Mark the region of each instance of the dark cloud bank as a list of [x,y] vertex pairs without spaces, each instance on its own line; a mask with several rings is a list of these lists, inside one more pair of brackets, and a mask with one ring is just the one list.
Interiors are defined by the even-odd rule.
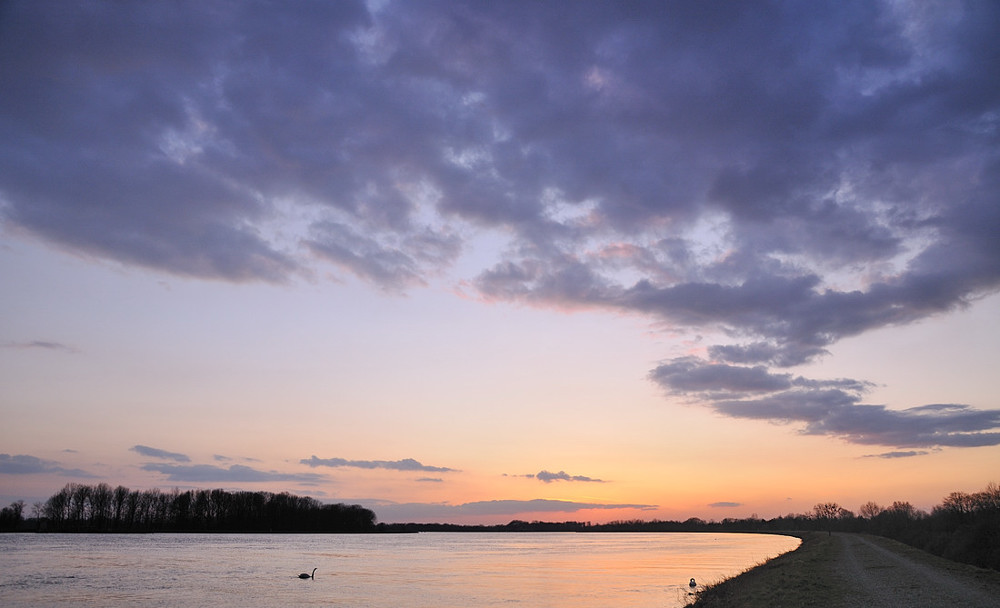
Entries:
[[203,1],[171,3],[51,3],[12,1],[0,8],[0,160],[0,219],[7,230],[29,233],[64,248],[186,276],[219,280],[282,282],[333,267],[394,293],[428,283],[476,245],[473,235],[491,231],[510,240],[500,256],[462,284],[481,298],[564,308],[597,308],[647,315],[675,327],[711,330],[729,338],[702,358],[664,361],[650,376],[668,391],[700,400],[727,416],[795,423],[807,433],[836,436],[855,443],[911,448],[1000,445],[1000,411],[937,403],[901,409],[863,403],[867,383],[850,379],[812,380],[779,371],[814,360],[844,338],[958,309],[1000,287],[1000,7],[993,2],[618,3],[384,3],[376,11],[350,1],[293,5]]

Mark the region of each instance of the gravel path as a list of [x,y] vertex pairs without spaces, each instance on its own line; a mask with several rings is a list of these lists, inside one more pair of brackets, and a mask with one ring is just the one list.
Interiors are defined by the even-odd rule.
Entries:
[[1000,608],[1000,586],[993,580],[946,567],[946,562],[937,563],[922,557],[918,559],[905,554],[880,539],[851,534],[847,535],[835,535],[838,543],[838,559],[834,561],[832,575],[840,580],[849,591],[845,599],[845,608],[936,608],[940,607],[983,608]]

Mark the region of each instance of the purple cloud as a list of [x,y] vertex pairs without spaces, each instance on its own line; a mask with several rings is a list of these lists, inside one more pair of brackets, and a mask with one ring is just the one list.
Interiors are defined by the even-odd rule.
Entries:
[[283,473],[275,471],[264,471],[241,465],[232,465],[228,467],[222,467],[211,465],[181,465],[154,463],[142,465],[141,470],[159,473],[165,475],[167,481],[198,483],[216,482],[231,483],[284,482],[294,482],[306,484],[318,483],[326,480],[325,476],[308,473]]
[[[259,6],[180,2],[167,14],[154,4],[10,2],[0,23],[0,78],[8,92],[0,98],[0,223],[58,247],[182,276],[237,282],[275,282],[342,272],[394,294],[443,277],[482,299],[643,315],[692,332],[708,330],[728,338],[707,348],[716,369],[678,361],[653,370],[653,379],[734,416],[804,422],[807,431],[890,445],[993,445],[994,412],[897,410],[861,404],[858,387],[816,386],[771,370],[812,362],[841,339],[954,311],[1000,289],[1000,79],[995,79],[1000,7],[984,1],[922,6],[856,1],[760,6],[522,3],[513,11],[504,3],[337,3]],[[452,278],[465,251],[480,267]],[[480,234],[504,244],[483,252]],[[932,419],[946,430],[924,428]]]
[[707,403],[716,411],[730,417],[798,424],[804,434],[831,435],[857,444],[905,447],[976,447],[1000,444],[1000,410],[979,410],[962,404],[933,404],[898,410],[862,403],[863,395],[872,387],[869,383],[848,379],[814,380],[788,374],[775,374],[761,367],[750,368],[686,357],[661,364],[649,374],[652,379],[672,393],[689,396]]
[[77,348],[58,342],[43,340],[34,340],[25,342],[9,342],[3,346],[7,348],[20,349],[36,349],[54,351],[61,351],[66,353],[75,354],[79,352]]
[[556,481],[585,482],[600,483],[606,483],[602,480],[580,475],[575,475],[571,476],[564,471],[559,471],[558,473],[554,473],[544,470],[543,470],[533,476],[537,479],[546,483],[550,483]]
[[908,458],[916,456],[920,456],[928,454],[929,452],[925,450],[910,450],[906,451],[894,451],[863,456],[863,458],[878,458],[887,459]]
[[409,458],[396,461],[375,461],[349,460],[341,458],[320,459],[314,455],[310,459],[300,459],[300,463],[314,468],[319,466],[332,467],[350,467],[368,469],[383,469],[403,471],[449,472],[453,472],[457,470],[445,467],[426,465]]
[[609,503],[595,503],[541,499],[531,500],[502,500],[480,501],[454,505],[434,503],[389,503],[382,501],[355,501],[369,506],[377,511],[381,521],[393,522],[435,519],[445,521],[467,516],[483,516],[514,517],[526,513],[573,513],[585,510],[617,510],[622,509],[655,510],[657,505]]
[[186,455],[178,453],[175,453],[160,449],[142,445],[134,445],[130,450],[147,457],[169,460],[180,462],[189,462],[190,458]]
[[0,474],[20,475],[51,474],[63,475],[82,478],[94,478],[98,476],[80,469],[68,469],[55,462],[28,455],[20,455],[0,454]]

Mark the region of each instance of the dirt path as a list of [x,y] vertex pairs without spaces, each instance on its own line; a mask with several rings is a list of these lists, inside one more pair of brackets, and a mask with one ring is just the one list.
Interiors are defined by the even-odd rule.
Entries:
[[932,607],[995,608],[1000,606],[1000,590],[989,580],[957,568],[946,568],[946,564],[933,564],[931,559],[923,558],[918,561],[915,553],[908,555],[898,552],[900,548],[877,538],[851,534],[836,535],[838,558],[833,564],[833,574],[848,590],[844,598],[845,606],[863,608]]
[[702,608],[1000,608],[1000,572],[985,570],[939,558],[891,540],[874,536],[850,534],[802,533],[803,543],[799,548],[717,585],[711,585],[700,594],[694,606]]

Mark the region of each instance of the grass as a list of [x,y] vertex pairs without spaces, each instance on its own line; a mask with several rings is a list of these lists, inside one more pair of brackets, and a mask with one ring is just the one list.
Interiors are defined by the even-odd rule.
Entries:
[[[833,576],[842,547],[837,538],[821,532],[789,532],[788,534],[802,539],[801,545],[795,550],[758,565],[730,579],[706,587],[690,607],[695,608],[766,608],[823,607],[835,605],[852,605],[847,600],[852,591],[843,579]],[[1000,573],[944,559],[887,538],[863,535],[871,542],[906,558],[964,578],[964,580],[1000,587]]]
[[795,550],[758,565],[730,579],[706,587],[692,606],[694,608],[762,608],[823,607],[838,603],[848,592],[828,576],[837,557],[838,548],[835,539],[824,533],[803,532],[789,534],[803,539],[801,545]]

